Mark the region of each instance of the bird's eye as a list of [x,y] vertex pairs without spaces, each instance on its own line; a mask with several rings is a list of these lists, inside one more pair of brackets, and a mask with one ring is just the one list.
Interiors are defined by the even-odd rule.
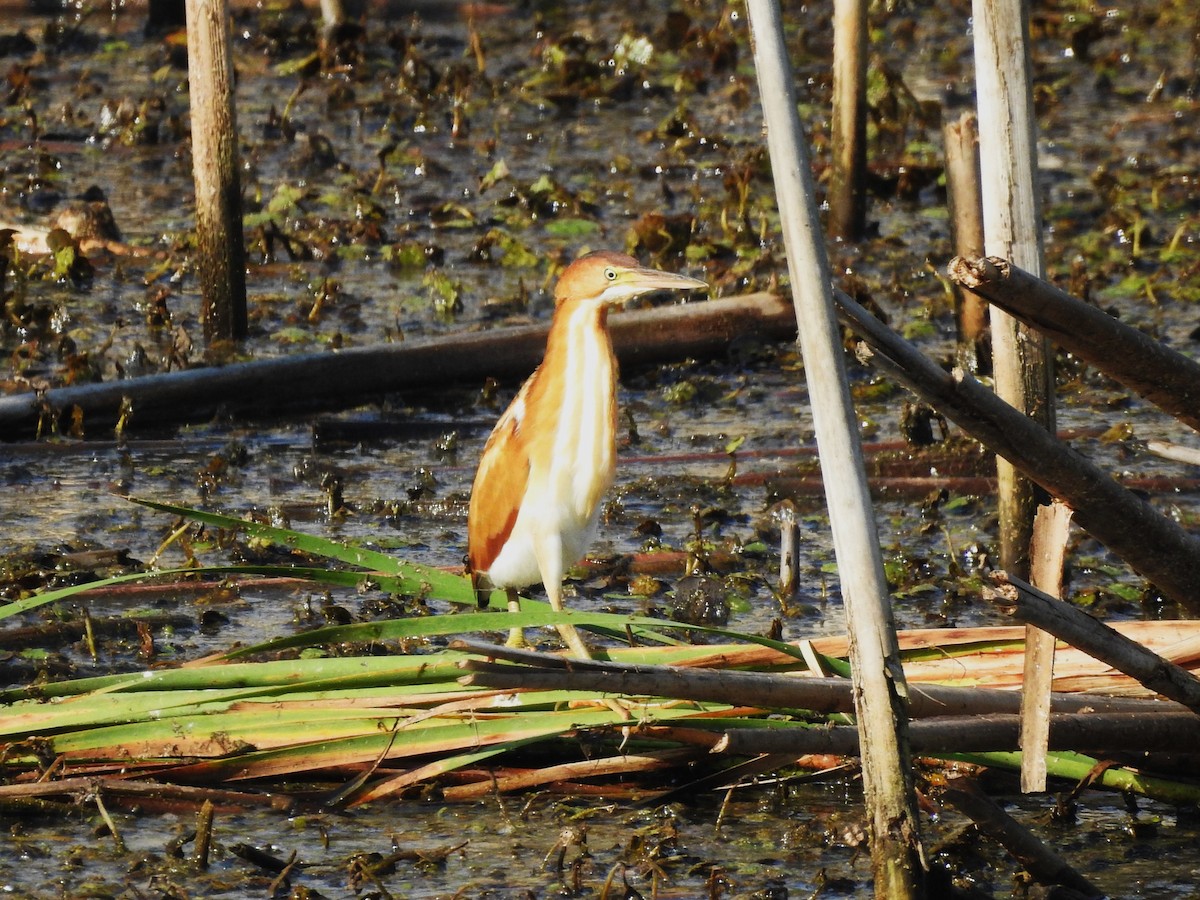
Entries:
[[615,269],[611,267],[607,267],[604,271],[605,278],[610,281],[616,280],[617,274]]

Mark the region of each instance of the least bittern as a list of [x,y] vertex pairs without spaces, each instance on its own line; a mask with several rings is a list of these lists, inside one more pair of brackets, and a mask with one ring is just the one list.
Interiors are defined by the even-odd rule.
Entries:
[[[520,608],[516,589],[542,582],[553,610],[562,611],[562,583],[565,571],[583,557],[596,533],[602,496],[611,485],[615,470],[617,410],[617,366],[607,325],[608,310],[649,291],[706,288],[706,282],[641,266],[632,257],[600,250],[577,259],[562,273],[555,290],[556,305],[543,361],[526,382],[497,423],[484,448],[473,486],[468,515],[468,560],[473,584],[482,605],[491,589],[506,590],[510,609]],[[574,656],[591,658],[587,648],[572,624],[558,627]]]

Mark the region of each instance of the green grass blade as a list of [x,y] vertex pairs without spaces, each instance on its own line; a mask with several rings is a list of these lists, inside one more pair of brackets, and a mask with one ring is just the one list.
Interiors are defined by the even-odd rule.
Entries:
[[316,685],[347,690],[421,683],[454,683],[463,673],[457,664],[468,655],[452,651],[418,656],[337,657],[226,664],[145,671],[136,673],[93,677],[7,690],[0,694],[0,702],[9,704],[25,700],[36,702],[97,693],[132,693],[157,692],[166,695],[176,691],[273,689],[281,693],[291,690],[312,690]]
[[[66,732],[45,738],[44,747],[78,762],[181,762],[199,757],[213,757],[185,765],[177,774],[220,780],[285,776],[347,766],[369,764],[385,752],[388,759],[461,752],[516,740],[546,739],[584,728],[621,724],[624,720],[609,708],[555,709],[528,715],[520,711],[482,712],[475,710],[447,713],[435,710],[411,716],[407,710],[342,708],[322,709],[300,704],[281,706],[271,703],[250,703],[231,710],[198,716],[184,716]],[[699,715],[703,705],[646,707],[641,717],[645,721],[669,721]]]
[[216,513],[148,500],[130,497],[131,501],[142,506],[229,530],[239,530],[264,541],[397,578],[405,587],[397,593],[419,594],[423,592],[451,602],[475,604],[475,596],[465,576],[447,573],[435,568],[406,561],[388,554],[313,535]]
[[387,592],[399,594],[420,592],[426,583],[415,583],[410,579],[361,571],[335,570],[311,567],[268,565],[221,565],[164,569],[122,575],[39,593],[27,598],[0,605],[0,620],[81,594],[116,585],[140,582],[165,577],[178,577],[191,578],[201,575],[221,576],[248,575],[284,578],[296,578],[333,586],[356,587],[369,580]]
[[[325,584],[356,586],[367,578],[389,593],[431,596],[459,604],[475,606],[475,597],[467,578],[398,559],[386,554],[311,535],[220,514],[138,498],[128,498],[139,505],[222,528],[243,531],[259,539],[312,554],[322,556],[371,571],[344,571],[305,567],[269,566],[217,566],[132,574],[47,592],[0,607],[0,619],[98,588],[167,575],[194,576],[198,574],[229,575],[248,574],[302,578]],[[679,643],[665,632],[683,630],[703,632],[759,644],[801,659],[800,651],[786,643],[725,629],[670,623],[648,618],[607,614],[557,613],[538,601],[525,601],[536,609],[506,614],[504,621],[478,619],[478,614],[453,617],[450,623],[437,621],[444,617],[337,626],[282,638],[231,653],[228,658],[334,642],[366,642],[521,627],[537,628],[569,622],[619,640],[630,634],[639,639],[657,643]],[[506,609],[505,595],[498,591],[492,593],[493,608]]]
[[337,560],[350,565],[394,575],[403,575],[407,564],[391,555],[296,531],[223,514],[128,496],[131,502],[153,509],[227,530],[242,531],[260,540],[320,557]]
[[[631,633],[635,639],[672,644],[680,643],[663,633],[669,631],[697,631],[761,645],[802,661],[803,656],[797,647],[757,635],[727,629],[693,625],[634,615],[572,611],[556,612],[544,603],[523,600],[523,606],[535,606],[515,612],[504,610],[465,613],[328,626],[231,651],[225,658],[229,659],[318,645],[349,644],[407,640],[415,638],[482,632],[501,632],[513,628],[542,628],[565,623],[620,639]],[[830,664],[833,668],[838,662],[831,660]]]

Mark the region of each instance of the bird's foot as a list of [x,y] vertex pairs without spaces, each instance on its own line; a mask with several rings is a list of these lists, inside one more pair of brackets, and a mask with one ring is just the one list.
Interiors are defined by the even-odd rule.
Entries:
[[[593,660],[594,658],[590,648],[586,645],[577,629],[571,625],[559,625],[558,629],[570,652],[570,659]],[[597,702],[612,710],[623,722],[633,719],[631,712],[632,704],[613,698],[599,698]]]
[[523,628],[511,628],[509,634],[505,642],[505,646],[515,649],[529,649],[531,645],[528,642]]
[[614,712],[620,717],[622,721],[629,721],[633,719],[632,710],[633,706],[633,702],[612,698],[602,698],[600,701],[603,705]]

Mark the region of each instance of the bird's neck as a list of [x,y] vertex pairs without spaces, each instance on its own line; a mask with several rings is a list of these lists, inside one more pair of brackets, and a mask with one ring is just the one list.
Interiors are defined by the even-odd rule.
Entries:
[[610,485],[615,465],[615,450],[617,366],[607,326],[607,309],[596,304],[564,303],[555,311],[542,370],[562,374],[549,389],[562,392],[554,408],[563,410],[556,424],[551,467],[573,485],[569,491],[580,509],[594,509],[599,497]]
[[608,328],[608,307],[595,304],[565,302],[556,309],[548,336],[544,367],[565,373],[570,378],[603,381],[605,389],[616,377],[616,365]]

